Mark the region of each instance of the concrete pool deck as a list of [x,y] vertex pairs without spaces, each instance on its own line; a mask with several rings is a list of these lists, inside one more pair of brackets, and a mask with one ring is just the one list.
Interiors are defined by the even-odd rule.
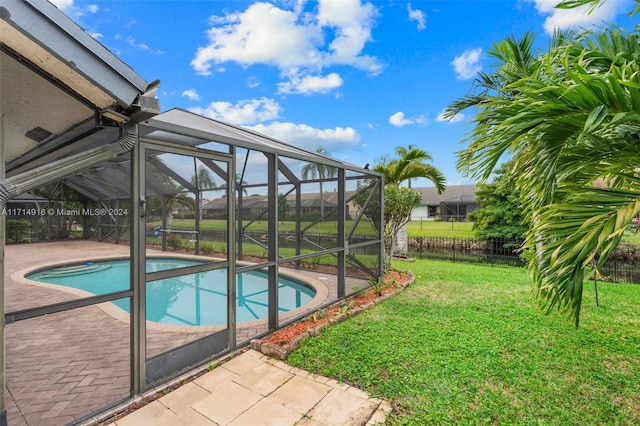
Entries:
[[[6,356],[6,385],[5,402],[9,425],[47,425],[72,423],[110,405],[118,405],[130,397],[130,328],[128,323],[115,318],[96,305],[60,313],[7,324],[5,328]],[[8,245],[5,250],[5,313],[71,300],[77,297],[70,293],[51,288],[23,284],[10,278],[16,272],[47,263],[129,255],[129,246],[87,241],[64,241],[58,242]],[[169,332],[161,330],[147,329],[147,355],[151,356],[202,337],[207,333]],[[238,329],[238,342],[242,342],[266,331],[266,324],[254,324]],[[327,300],[336,300],[335,277],[309,271],[303,273],[322,281],[329,289]]]

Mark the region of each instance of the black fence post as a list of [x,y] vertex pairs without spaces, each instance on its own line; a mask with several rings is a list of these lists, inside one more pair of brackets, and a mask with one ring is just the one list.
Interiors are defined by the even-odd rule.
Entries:
[[452,241],[452,260],[455,264],[456,261],[455,252],[455,238],[453,238]]

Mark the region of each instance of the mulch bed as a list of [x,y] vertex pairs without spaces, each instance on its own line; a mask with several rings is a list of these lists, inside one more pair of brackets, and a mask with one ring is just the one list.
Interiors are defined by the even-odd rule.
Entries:
[[393,270],[386,274],[377,289],[370,287],[358,293],[323,310],[319,310],[307,317],[275,332],[261,340],[253,340],[250,346],[266,355],[281,359],[285,359],[289,353],[298,348],[301,341],[310,336],[318,335],[324,327],[340,322],[364,310],[369,308],[395,294],[413,282],[414,276],[409,272]]

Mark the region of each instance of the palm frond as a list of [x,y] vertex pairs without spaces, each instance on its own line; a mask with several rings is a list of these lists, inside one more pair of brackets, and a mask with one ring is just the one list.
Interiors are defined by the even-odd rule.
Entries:
[[[582,283],[591,261],[599,265],[607,259],[619,242],[625,227],[640,210],[640,48],[637,35],[611,29],[597,33],[556,33],[549,51],[534,58],[529,40],[516,41],[510,38],[495,46],[492,55],[501,61],[496,72],[483,77],[474,92],[449,106],[453,114],[472,106],[478,111],[474,118],[475,126],[467,140],[469,146],[458,153],[457,167],[464,173],[486,181],[507,155],[512,156],[514,172],[519,176],[517,186],[526,201],[524,205],[527,221],[532,224],[526,247],[535,252],[530,267],[537,294],[547,311],[557,308],[569,311],[577,325],[582,301]],[[593,187],[596,181],[606,182],[606,189]]]
[[581,187],[568,184],[559,189],[557,197],[563,201],[545,206],[536,212],[536,225],[529,232],[524,247],[535,251],[536,255],[530,265],[535,287],[542,304],[549,310],[555,307],[562,310],[567,310],[578,326],[581,303],[581,283],[590,264],[595,260],[598,267],[603,265],[617,246],[627,225],[640,213],[640,179],[635,177],[633,185],[629,185],[628,189]]

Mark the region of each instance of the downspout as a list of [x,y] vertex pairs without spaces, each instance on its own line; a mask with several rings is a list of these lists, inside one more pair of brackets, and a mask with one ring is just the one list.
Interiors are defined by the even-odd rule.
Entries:
[[[0,166],[0,213],[4,210],[8,200],[21,194],[37,188],[61,178],[81,171],[87,168],[112,159],[131,150],[137,142],[137,125],[125,125],[120,136],[116,142],[102,147],[96,148],[61,159],[35,169],[27,171],[4,179],[4,161]],[[0,307],[2,307],[2,316],[0,320],[0,426],[7,426],[7,415],[5,403],[5,336],[4,305],[5,295],[4,264],[5,260],[4,255],[6,227],[4,221],[4,217],[0,217]],[[4,134],[0,129],[0,149],[4,147]],[[0,128],[5,129],[3,122]],[[2,114],[0,120],[5,119]]]
[[137,141],[135,130],[135,125],[125,125],[122,134],[116,142],[102,147],[96,148],[67,157],[58,160],[45,165],[10,177],[0,181],[0,212],[4,209],[8,200],[21,194],[40,187],[53,181],[78,172],[102,162],[110,160],[131,150]]

